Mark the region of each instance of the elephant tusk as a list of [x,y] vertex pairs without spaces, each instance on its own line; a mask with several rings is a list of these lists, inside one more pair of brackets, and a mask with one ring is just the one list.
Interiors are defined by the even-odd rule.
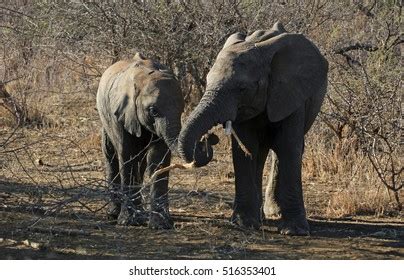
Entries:
[[231,136],[232,130],[232,123],[229,119],[227,122],[226,120],[224,131],[225,129],[225,135],[229,136],[230,134]]
[[148,185],[149,184],[153,184],[157,177],[160,175],[173,169],[193,169],[195,166],[195,162],[190,162],[192,163],[182,164],[172,164],[166,167],[161,168],[155,171],[150,177]]

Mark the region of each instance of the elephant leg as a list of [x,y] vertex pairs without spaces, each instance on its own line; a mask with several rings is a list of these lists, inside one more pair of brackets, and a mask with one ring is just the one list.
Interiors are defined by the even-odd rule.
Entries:
[[118,160],[117,153],[109,137],[104,129],[103,129],[101,133],[102,149],[106,162],[106,179],[108,183],[108,187],[110,195],[110,203],[107,210],[107,217],[112,220],[116,220],[119,214],[121,206],[120,199],[120,183],[119,164]]
[[249,228],[259,229],[261,225],[261,217],[260,196],[258,192],[257,179],[257,156],[259,149],[258,132],[247,123],[235,124],[234,129],[242,142],[251,153],[251,157],[247,156],[236,141],[232,136],[232,147],[233,161],[235,176],[235,197],[231,221],[244,227]]
[[[260,213],[261,215],[260,220],[262,221],[264,217],[263,207],[262,206],[263,204],[262,189],[263,171],[265,164],[269,151],[270,144],[268,134],[266,130],[264,130],[259,133],[258,137],[259,141],[259,148],[257,153],[256,164],[256,184],[258,196],[258,204],[260,209]],[[264,134],[265,135],[260,135],[260,134]]]
[[278,184],[275,188],[275,196],[278,200],[282,217],[279,229],[282,234],[291,235],[309,235],[309,226],[307,221],[303,198],[301,171],[302,165],[302,158],[304,142],[304,112],[303,107],[284,120],[277,134],[275,142],[275,151],[279,159],[279,163]]
[[147,214],[144,209],[142,203],[142,195],[141,193],[143,185],[143,177],[145,169],[145,155],[147,150],[140,139],[135,137],[123,130],[123,144],[118,154],[120,166],[121,188],[122,195],[121,202],[121,209],[117,221],[118,225],[146,225],[147,221]]
[[[155,229],[169,229],[173,228],[173,222],[169,213],[168,189],[169,175],[168,171],[157,176],[150,189],[150,206],[149,227]],[[171,161],[171,153],[164,141],[160,140],[152,145],[149,149],[147,156],[147,172],[150,177],[158,169],[169,166]]]
[[278,177],[278,163],[279,165],[278,159],[274,151],[271,151],[270,156],[271,161],[270,164],[270,171],[268,181],[265,192],[265,196],[264,211],[266,218],[269,218],[275,216],[279,216],[280,212],[280,209],[278,203],[278,199],[275,195],[275,190],[277,185]]

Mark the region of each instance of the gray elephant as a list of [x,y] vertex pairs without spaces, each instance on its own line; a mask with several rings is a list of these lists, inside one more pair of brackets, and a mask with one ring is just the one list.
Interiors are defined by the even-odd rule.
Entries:
[[142,202],[141,190],[144,173],[150,174],[159,168],[170,165],[171,151],[177,151],[177,138],[181,128],[181,117],[184,107],[184,102],[179,83],[171,72],[165,67],[154,61],[146,59],[141,54],[136,54],[132,60],[120,61],[109,67],[101,77],[97,95],[97,106],[102,124],[102,149],[106,159],[106,170],[107,180],[110,186],[111,202],[108,212],[109,218],[117,220],[118,225],[144,225],[149,219],[149,228],[166,229],[173,227],[173,223],[169,213],[168,196],[168,172],[159,175],[151,186],[150,195],[150,213],[145,212]]
[[263,168],[270,148],[275,152],[279,160],[278,173],[273,191],[268,191],[268,203],[274,203],[272,210],[279,206],[282,217],[279,230],[282,234],[297,235],[308,235],[309,229],[303,199],[301,173],[304,136],[312,125],[319,111],[326,92],[327,84],[328,63],[314,44],[301,34],[287,33],[280,23],[276,23],[269,31],[259,30],[248,36],[236,32],[229,37],[207,76],[206,92],[183,127],[179,136],[178,152],[188,162],[202,160],[195,157],[196,143],[213,126],[231,121],[236,134],[251,153],[251,157],[246,156],[233,136],[232,141],[233,162],[235,173],[235,194],[232,221],[245,227],[258,229],[262,222],[262,186]]

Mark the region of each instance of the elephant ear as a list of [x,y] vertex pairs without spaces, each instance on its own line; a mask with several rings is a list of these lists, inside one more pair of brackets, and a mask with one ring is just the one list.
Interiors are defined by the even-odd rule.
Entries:
[[140,123],[138,119],[137,112],[136,99],[138,95],[134,81],[130,70],[128,70],[119,76],[114,84],[118,86],[112,88],[110,96],[111,100],[112,110],[117,119],[119,123],[121,123],[126,131],[133,135],[140,137],[141,135],[141,127]]
[[224,49],[229,46],[232,45],[245,41],[246,35],[240,32],[238,32],[229,36],[224,45],[223,48]]
[[312,96],[325,96],[324,84],[326,83],[328,68],[328,63],[316,47],[306,38],[300,34],[283,33],[260,43],[255,44],[270,65],[267,110],[270,121],[275,122],[279,121],[287,117],[301,106]]

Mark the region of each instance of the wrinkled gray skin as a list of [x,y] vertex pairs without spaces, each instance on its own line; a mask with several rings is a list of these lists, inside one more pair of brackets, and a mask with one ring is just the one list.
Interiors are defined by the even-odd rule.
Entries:
[[102,147],[106,160],[106,171],[111,193],[111,206],[108,211],[109,218],[116,219],[119,225],[144,225],[149,218],[149,228],[164,229],[172,228],[173,223],[169,213],[168,196],[168,172],[159,175],[151,187],[150,194],[150,214],[145,212],[140,191],[145,173],[152,174],[155,170],[170,165],[171,151],[177,152],[177,138],[181,128],[181,116],[184,107],[184,103],[179,84],[173,74],[163,66],[137,54],[132,60],[120,61],[109,67],[101,78],[97,95],[97,106],[102,124]]
[[280,23],[276,23],[271,30],[259,30],[248,36],[237,33],[229,37],[208,74],[206,91],[199,104],[191,114],[180,134],[178,149],[181,156],[188,162],[194,159],[195,144],[209,129],[218,124],[222,124],[229,120],[233,122],[233,128],[241,140],[252,154],[251,158],[245,155],[233,137],[232,142],[233,163],[235,172],[235,197],[232,221],[245,227],[258,229],[262,222],[262,185],[263,169],[269,150],[273,150],[279,159],[278,168],[275,163],[273,170],[278,169],[278,175],[270,180],[266,208],[270,214],[280,208],[282,218],[279,230],[282,234],[297,235],[309,235],[309,227],[306,217],[302,191],[301,170],[304,145],[304,135],[312,125],[320,109],[326,91],[327,83],[328,63],[315,46],[302,35],[287,33]]

